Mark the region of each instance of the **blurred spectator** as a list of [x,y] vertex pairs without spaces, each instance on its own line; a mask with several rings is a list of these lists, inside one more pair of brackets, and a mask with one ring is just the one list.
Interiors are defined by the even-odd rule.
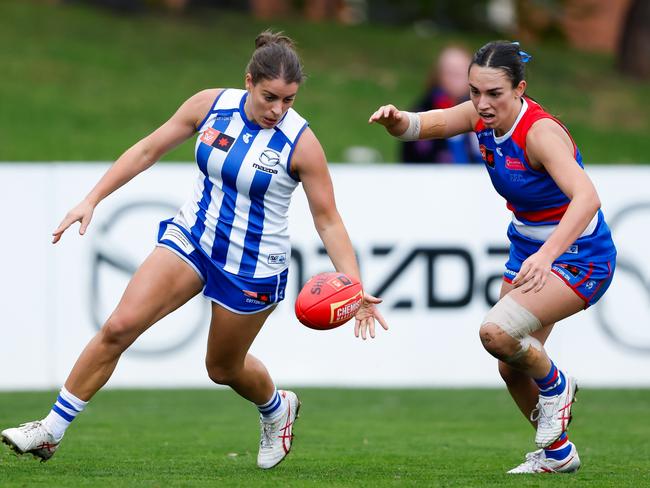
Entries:
[[308,20],[318,22],[328,20],[335,20],[342,23],[352,25],[360,23],[366,20],[368,6],[366,0],[304,0],[299,2],[292,0],[250,0],[250,6],[254,17],[264,20],[279,19],[295,14],[302,15]]
[[[468,70],[472,55],[464,48],[452,45],[444,48],[441,52],[429,75],[426,92],[423,97],[412,110],[422,112],[434,109],[440,109],[449,108],[469,99]],[[401,160],[406,163],[478,163],[482,161],[476,136],[472,133],[467,133],[448,139],[423,140],[402,143],[401,150]]]

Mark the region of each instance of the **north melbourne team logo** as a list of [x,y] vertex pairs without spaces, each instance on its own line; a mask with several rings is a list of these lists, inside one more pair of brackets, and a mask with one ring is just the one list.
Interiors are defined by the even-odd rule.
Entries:
[[277,174],[278,170],[272,168],[280,162],[281,157],[280,153],[272,149],[267,148],[260,154],[258,162],[252,165],[257,169],[268,173]]
[[200,141],[215,148],[227,152],[235,141],[233,137],[223,133],[213,128],[208,128],[200,137]]

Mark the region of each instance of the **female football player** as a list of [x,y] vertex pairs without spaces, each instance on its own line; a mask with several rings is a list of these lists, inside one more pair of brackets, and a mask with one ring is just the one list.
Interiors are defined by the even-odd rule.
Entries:
[[[348,234],[337,210],[324,151],[306,122],[292,107],[303,78],[302,64],[289,37],[267,31],[259,35],[245,75],[245,89],[206,89],[189,98],[165,124],[127,150],[111,167],[82,202],[70,210],[53,234],[54,244],[73,223],[80,222],[79,234],[85,234],[95,209],[103,199],[155,163],[171,149],[196,134],[195,156],[199,169],[194,193],[173,218],[161,222],[157,245],[132,278],[115,310],[78,358],[50,413],[44,419],[2,431],[2,439],[20,453],[31,453],[45,461],[55,453],[67,427],[99,389],[108,381],[122,353],[149,327],[202,291],[211,302],[212,312],[206,359],[207,374],[216,383],[231,386],[238,394],[256,404],[261,416],[262,433],[257,463],[260,468],[272,468],[285,458],[291,448],[293,426],[300,404],[295,392],[278,390],[261,361],[247,352],[271,311],[284,297],[290,254],[287,216],[292,191],[302,182],[317,231],[337,271],[359,278],[358,266]],[[374,320],[388,328],[375,306],[381,300],[366,294],[356,316],[355,335],[375,337]]]
[[543,346],[555,323],[595,303],[609,287],[615,267],[616,251],[601,210],[598,194],[584,170],[580,153],[566,128],[526,94],[525,63],[531,58],[514,42],[499,41],[488,43],[475,53],[469,68],[469,88],[471,100],[446,109],[415,113],[401,111],[392,105],[381,106],[368,120],[384,126],[391,135],[406,140],[448,137],[472,131],[477,135],[485,165],[496,191],[505,198],[513,216],[507,232],[511,245],[499,302],[489,311],[480,327],[480,338],[485,349],[499,360],[499,370],[516,404],[536,428],[535,442],[540,449],[528,454],[524,462],[509,473],[572,472],[581,466],[575,445],[569,441],[566,433],[577,388],[576,380],[558,368],[548,356]]

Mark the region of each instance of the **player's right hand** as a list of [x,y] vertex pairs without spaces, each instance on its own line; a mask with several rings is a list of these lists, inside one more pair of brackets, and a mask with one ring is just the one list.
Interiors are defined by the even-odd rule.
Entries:
[[54,244],[58,242],[65,231],[75,222],[80,222],[79,234],[84,235],[89,224],[90,224],[95,206],[85,200],[84,200],[69,211],[59,225],[52,234],[53,238],[52,243]]
[[368,122],[371,123],[375,122],[380,124],[388,128],[393,126],[400,122],[404,117],[398,108],[391,104],[380,106],[371,116]]
[[375,319],[382,326],[384,330],[388,330],[388,326],[380,311],[375,306],[382,302],[382,299],[364,293],[361,306],[355,315],[355,322],[354,333],[357,338],[361,336],[362,340],[366,340],[368,331],[371,338],[375,338]]

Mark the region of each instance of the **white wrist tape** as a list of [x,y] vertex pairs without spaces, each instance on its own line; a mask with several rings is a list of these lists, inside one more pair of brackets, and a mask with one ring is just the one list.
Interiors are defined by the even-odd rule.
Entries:
[[420,118],[418,113],[408,112],[401,112],[408,117],[409,124],[405,132],[398,136],[397,138],[404,141],[413,141],[419,139],[420,129]]

